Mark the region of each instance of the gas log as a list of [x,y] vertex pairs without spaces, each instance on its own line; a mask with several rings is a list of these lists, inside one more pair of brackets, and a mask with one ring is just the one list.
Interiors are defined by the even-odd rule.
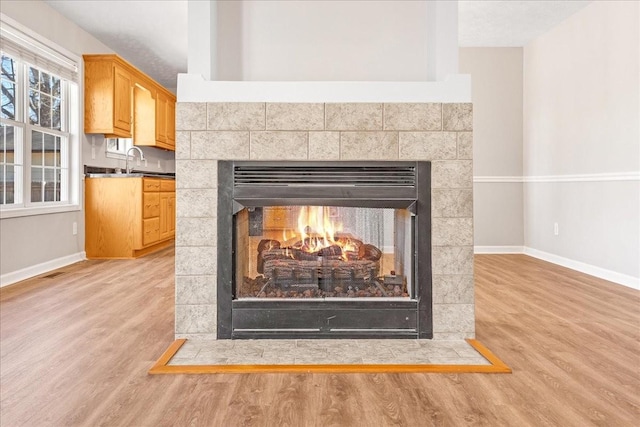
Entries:
[[[257,271],[266,278],[265,288],[269,285],[274,288],[281,289],[294,289],[314,291],[318,289],[330,292],[351,290],[355,292],[363,289],[370,285],[376,288],[381,286],[375,281],[380,272],[380,260],[382,256],[382,251],[373,245],[364,243],[349,236],[337,236],[334,244],[314,250],[318,246],[319,240],[313,236],[291,243],[283,243],[276,240],[266,239],[260,241],[257,250]],[[378,294],[386,295],[386,290],[382,289]]]

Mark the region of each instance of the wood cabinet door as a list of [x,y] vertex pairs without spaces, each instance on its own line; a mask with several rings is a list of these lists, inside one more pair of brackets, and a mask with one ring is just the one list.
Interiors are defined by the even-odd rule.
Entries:
[[163,193],[160,193],[160,240],[172,238],[175,236],[175,212],[176,214],[175,202],[176,198],[174,193],[167,192]]
[[150,146],[154,146],[156,134],[156,101],[154,100],[150,91],[140,86],[136,85],[133,90],[134,116],[134,126],[133,130],[134,134],[133,145]]
[[168,229],[170,238],[175,236],[176,214],[176,198],[175,193],[171,193],[168,202]]
[[165,94],[159,91],[158,90],[156,100],[156,140],[161,146],[167,143],[167,114],[168,100]]
[[127,133],[130,138],[131,135],[132,113],[132,79],[129,73],[125,70],[117,65],[114,65],[114,122],[114,127]]

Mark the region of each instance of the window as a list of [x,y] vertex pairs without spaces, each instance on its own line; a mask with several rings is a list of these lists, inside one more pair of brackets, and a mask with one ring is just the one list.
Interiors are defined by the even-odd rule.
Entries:
[[126,159],[127,150],[133,146],[133,139],[129,138],[107,138],[106,141],[106,156],[109,157],[122,159]]
[[[54,57],[56,52],[42,48],[42,43],[23,34],[15,40],[11,38],[13,27],[8,24],[9,30],[2,29],[1,77],[0,148],[0,213],[4,217],[56,212],[79,208],[79,147],[78,110],[80,106],[78,97],[77,74],[66,71],[50,59],[39,56],[43,51]],[[37,49],[30,50],[36,43],[40,44]]]

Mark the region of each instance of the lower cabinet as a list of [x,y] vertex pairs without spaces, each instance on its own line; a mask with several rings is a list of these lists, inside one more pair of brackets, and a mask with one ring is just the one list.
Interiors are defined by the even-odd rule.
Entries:
[[169,179],[130,177],[123,178],[106,178],[85,178],[85,250],[88,258],[135,258],[169,245],[175,236],[175,180]]

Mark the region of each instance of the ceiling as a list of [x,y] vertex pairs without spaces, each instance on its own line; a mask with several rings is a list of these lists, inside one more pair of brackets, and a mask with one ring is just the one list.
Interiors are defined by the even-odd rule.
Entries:
[[[187,72],[187,0],[172,0],[155,1],[157,7],[150,7],[151,0],[97,0],[91,1],[63,0],[45,0],[48,4],[167,88],[176,88],[176,74]],[[474,0],[459,2],[459,44],[464,47],[512,47],[523,46],[587,5],[591,1],[501,1]]]

